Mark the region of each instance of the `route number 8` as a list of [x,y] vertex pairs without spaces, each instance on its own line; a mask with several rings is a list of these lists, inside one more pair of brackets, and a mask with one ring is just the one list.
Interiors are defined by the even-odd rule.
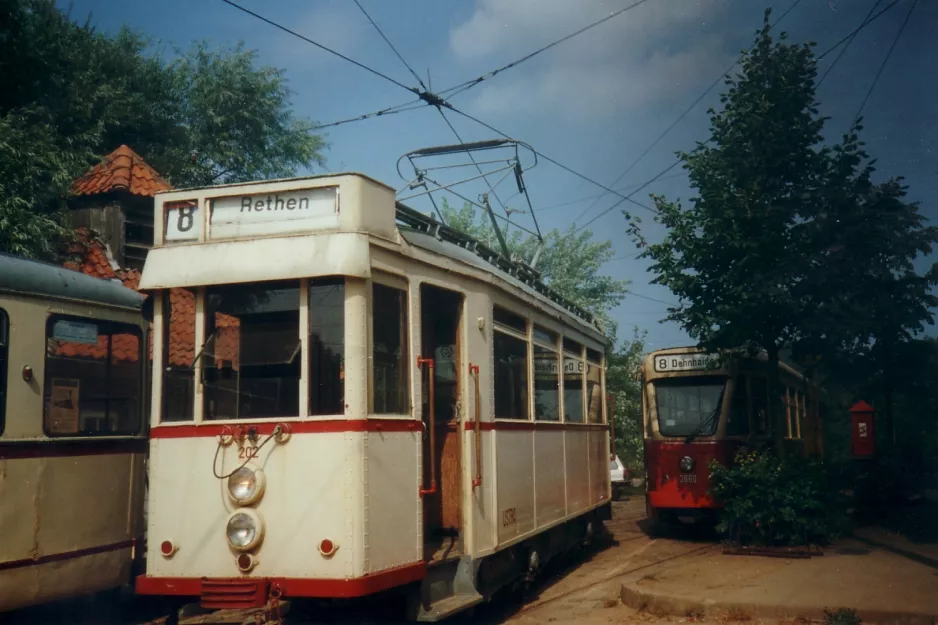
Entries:
[[192,229],[194,222],[194,218],[195,206],[184,207],[186,206],[177,208],[177,230],[180,232],[187,232]]

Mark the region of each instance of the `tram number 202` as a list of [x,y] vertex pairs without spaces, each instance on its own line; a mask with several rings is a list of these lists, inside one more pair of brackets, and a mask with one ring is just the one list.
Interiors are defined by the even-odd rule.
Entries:
[[239,448],[239,459],[243,460],[247,460],[251,459],[256,458],[259,450],[259,446],[244,446]]
[[697,484],[697,478],[696,474],[683,474],[679,476],[679,484]]

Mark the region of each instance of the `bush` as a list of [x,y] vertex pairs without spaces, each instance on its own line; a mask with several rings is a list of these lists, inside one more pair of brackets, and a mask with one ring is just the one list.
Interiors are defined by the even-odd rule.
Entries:
[[728,468],[715,462],[711,464],[712,493],[724,506],[717,530],[729,534],[730,540],[739,544],[767,546],[789,546],[826,543],[840,535],[845,528],[845,509],[828,486],[822,463],[793,454],[780,458],[770,451],[753,451],[744,449],[737,454],[734,465]]

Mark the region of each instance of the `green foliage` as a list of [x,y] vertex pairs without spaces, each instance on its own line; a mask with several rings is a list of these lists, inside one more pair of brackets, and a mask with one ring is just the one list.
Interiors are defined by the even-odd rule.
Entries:
[[[697,193],[687,205],[657,196],[658,220],[668,228],[665,239],[646,250],[656,282],[668,286],[682,303],[668,314],[704,347],[713,350],[747,346],[766,350],[772,362],[785,350],[812,374],[856,394],[882,393],[886,430],[891,430],[893,394],[902,381],[915,334],[931,321],[938,301],[931,290],[938,282],[935,266],[920,275],[914,261],[930,253],[938,237],[938,228],[927,226],[915,203],[905,201],[906,189],[899,178],[874,183],[875,171],[859,137],[859,121],[833,148],[823,143],[824,118],[819,115],[815,95],[816,64],[812,44],[788,44],[784,32],[774,41],[767,13],[752,50],[743,54],[739,73],[727,80],[719,111],[710,110],[711,134],[709,141],[679,155]],[[773,401],[774,427],[782,431],[782,415]],[[771,377],[773,396],[778,381]]]
[[63,235],[61,214],[70,183],[106,154],[125,143],[133,148],[177,187],[290,175],[301,168],[322,163],[323,139],[311,133],[310,123],[295,119],[289,109],[290,92],[279,70],[256,66],[256,53],[240,49],[214,52],[200,44],[168,61],[140,35],[125,28],[114,35],[100,34],[87,24],[77,25],[50,0],[0,0],[0,75],[4,76],[0,99],[0,249],[29,257],[53,258]]
[[[557,293],[589,311],[604,321],[607,331],[614,344],[615,326],[608,314],[620,302],[627,290],[628,283],[600,273],[603,264],[615,254],[610,241],[597,242],[592,240],[592,234],[588,229],[576,234],[572,225],[566,231],[552,230],[544,236],[544,246],[535,268],[541,272],[543,281]],[[441,212],[446,224],[479,240],[494,249],[498,249],[497,239],[487,216],[478,213],[471,204],[465,203],[461,209],[455,209],[443,198]],[[533,257],[539,242],[532,236],[525,236],[520,230],[507,231],[506,241],[513,258],[530,261]]]
[[643,355],[645,351],[645,333],[635,328],[632,340],[623,340],[619,348],[608,354],[606,380],[607,391],[614,401],[614,428],[616,452],[626,467],[633,473],[640,473],[644,466],[641,384],[639,374]]
[[729,534],[730,540],[743,545],[786,546],[826,543],[840,535],[845,527],[845,509],[829,487],[823,465],[819,460],[807,459],[798,454],[789,454],[781,457],[769,451],[755,451],[743,449],[738,453],[732,466],[728,468],[716,462],[711,464],[711,487],[713,495],[724,504],[718,529]]

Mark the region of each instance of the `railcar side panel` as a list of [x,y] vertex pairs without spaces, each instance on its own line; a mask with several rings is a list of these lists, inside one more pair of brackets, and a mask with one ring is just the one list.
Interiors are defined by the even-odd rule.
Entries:
[[498,540],[500,544],[531,532],[535,529],[534,495],[535,491],[534,443],[535,431],[498,430],[496,436],[498,482],[497,489],[497,516]]
[[607,431],[592,429],[588,433],[590,444],[588,455],[588,459],[590,470],[590,486],[591,504],[596,505],[609,501],[611,496],[611,486],[609,464],[610,448]]
[[590,506],[590,468],[588,463],[589,443],[589,433],[585,428],[567,429],[565,435],[567,494],[567,512],[568,516],[584,511]]
[[534,436],[535,458],[535,476],[534,483],[536,503],[536,525],[540,527],[562,519],[567,514],[565,495],[564,432],[555,430],[543,431],[536,431]]
[[423,556],[421,538],[418,532],[422,511],[419,497],[421,432],[370,432],[365,434],[365,484],[364,517],[366,521],[365,536],[365,573],[372,573],[421,560]]

